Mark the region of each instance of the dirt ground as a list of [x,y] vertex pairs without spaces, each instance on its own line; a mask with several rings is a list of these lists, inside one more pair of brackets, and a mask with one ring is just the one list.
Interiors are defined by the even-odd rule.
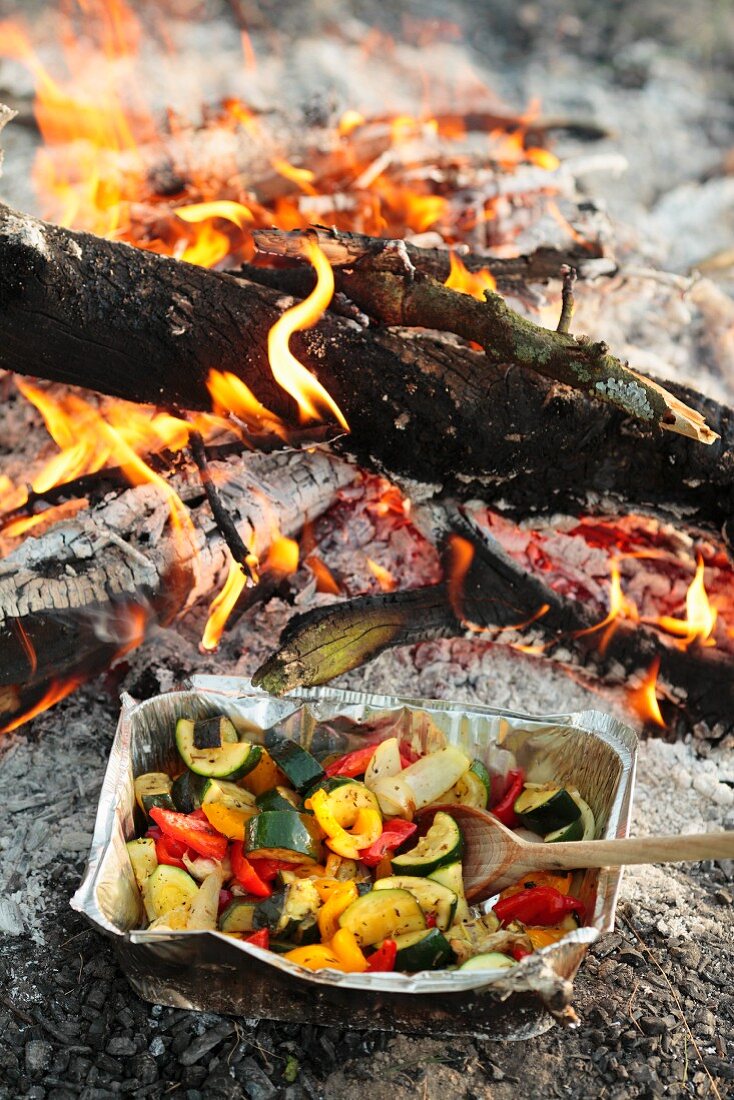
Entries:
[[[576,980],[574,1004],[581,1023],[575,1030],[552,1029],[523,1043],[414,1036],[230,1018],[147,1004],[133,994],[109,944],[68,907],[88,852],[98,795],[123,688],[139,699],[173,687],[193,672],[252,672],[290,610],[277,602],[246,614],[214,657],[200,658],[196,645],[202,623],[194,616],[77,693],[0,742],[0,1099],[106,1100],[111,1097],[358,1100],[456,1100],[566,1097],[571,1099],[734,1096],[734,865],[731,861],[630,872],[624,878],[617,931],[594,945]],[[604,202],[621,240],[635,241],[644,262],[683,272],[734,241],[734,188],[730,177],[710,177],[734,142],[734,15],[726,0],[622,0],[599,5],[588,0],[455,4],[410,0],[383,6],[373,1],[247,2],[238,4],[252,22],[256,50],[287,38],[298,78],[278,86],[285,102],[346,93],[347,76],[321,45],[336,27],[357,39],[372,25],[409,38],[418,19],[451,44],[458,23],[465,51],[501,97],[517,109],[541,94],[546,113],[591,117],[610,128],[610,137],[594,151],[623,152],[631,166],[626,174],[588,177],[589,192]],[[587,689],[549,670],[528,674],[529,663],[502,654],[471,662],[465,643],[443,643],[402,654],[389,654],[339,685],[462,699],[539,711],[601,704]],[[706,751],[700,740],[675,746],[653,741],[642,746],[634,830],[639,833],[734,826],[734,765],[730,752]],[[33,137],[10,127],[2,194],[21,206],[34,203],[26,175]],[[212,38],[189,36],[194,53],[232,24],[232,4],[186,0],[158,0],[173,17],[189,12],[210,19]],[[415,93],[398,82],[360,89],[367,110]],[[0,0],[0,15],[23,14],[42,24],[47,4]],[[0,90],[20,87],[20,69],[0,63]],[[717,381],[731,397],[734,372]],[[657,322],[650,316],[639,319],[639,333]],[[566,141],[564,156],[579,151]]]

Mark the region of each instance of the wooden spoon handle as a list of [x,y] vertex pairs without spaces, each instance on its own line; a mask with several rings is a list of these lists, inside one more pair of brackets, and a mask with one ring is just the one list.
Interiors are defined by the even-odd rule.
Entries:
[[718,833],[587,841],[532,845],[532,852],[523,853],[523,862],[534,862],[537,869],[564,869],[672,862],[696,861],[704,859],[734,858],[734,831]]

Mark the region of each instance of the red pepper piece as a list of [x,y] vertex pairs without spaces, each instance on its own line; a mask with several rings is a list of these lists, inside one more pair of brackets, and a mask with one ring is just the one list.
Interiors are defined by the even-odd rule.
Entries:
[[551,926],[558,924],[568,913],[577,913],[583,923],[586,908],[580,900],[563,894],[553,887],[540,886],[527,889],[497,902],[493,908],[496,915],[503,925],[516,920],[528,925]]
[[285,869],[293,869],[293,864],[284,860],[262,858],[258,859],[250,859],[249,862],[255,872],[264,883],[270,883],[275,879],[279,871]]
[[224,889],[220,889],[218,907],[218,914],[222,913],[233,899],[234,895],[230,890],[222,888]]
[[359,852],[359,860],[368,866],[376,866],[389,850],[397,849],[417,831],[417,826],[411,822],[396,818],[386,823],[380,836],[373,844]]
[[519,822],[514,812],[514,803],[520,794],[524,784],[525,776],[522,769],[508,771],[508,785],[503,798],[489,811],[503,824],[510,829],[517,826]]
[[239,884],[251,895],[263,898],[270,897],[273,892],[269,886],[260,877],[244,854],[242,841],[234,841],[230,846],[230,858],[233,875]]
[[399,747],[399,751],[403,767],[406,767],[415,762],[420,758],[420,754],[414,750],[408,745],[402,742]]
[[397,945],[395,941],[391,939],[385,939],[382,944],[368,959],[367,972],[388,972],[394,970],[397,951]]
[[160,827],[166,838],[171,838],[191,848],[199,855],[220,861],[225,857],[228,843],[227,838],[223,836],[207,822],[188,815],[158,807],[153,807],[149,814]]
[[510,954],[515,960],[520,961],[534,952],[518,944],[516,944],[510,948]]
[[188,850],[186,845],[177,842],[162,835],[154,839],[157,863],[187,869],[182,857],[183,853]]
[[341,756],[336,759],[325,768],[325,773],[329,778],[336,775],[353,778],[364,774],[377,747],[374,743]]
[[197,820],[205,822],[209,822],[203,810],[200,806],[194,811],[190,812],[187,816],[190,820]]
[[435,913],[425,913],[425,924],[426,928],[432,928],[436,927],[437,923],[437,919]]
[[249,943],[267,950],[269,947],[269,930],[265,928],[253,933],[245,938],[244,942]]

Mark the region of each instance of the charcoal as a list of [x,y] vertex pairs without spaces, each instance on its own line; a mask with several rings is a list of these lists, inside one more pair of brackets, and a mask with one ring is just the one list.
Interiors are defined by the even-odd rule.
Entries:
[[109,1041],[106,1048],[108,1054],[120,1057],[126,1057],[134,1055],[137,1051],[136,1043],[131,1039],[121,1036],[113,1036]]
[[249,1100],[271,1100],[278,1095],[278,1090],[270,1081],[262,1069],[252,1057],[243,1061],[238,1068],[237,1075]]
[[191,1042],[180,1054],[180,1061],[182,1065],[190,1066],[196,1063],[226,1038],[232,1034],[235,1026],[227,1021],[212,1028]]

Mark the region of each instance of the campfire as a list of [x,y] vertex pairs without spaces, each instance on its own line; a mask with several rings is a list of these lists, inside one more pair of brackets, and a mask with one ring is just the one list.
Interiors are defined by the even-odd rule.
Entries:
[[[461,89],[411,113],[365,115],[352,106],[315,113],[304,123],[233,96],[205,104],[196,117],[154,108],[135,76],[147,30],[123,0],[99,0],[64,9],[63,60],[45,61],[22,21],[0,24],[0,52],[34,79],[33,116],[0,115],[1,122],[38,128],[33,180],[42,219],[0,205],[0,363],[10,443],[0,475],[0,729],[12,730],[204,603],[209,607],[200,648],[212,653],[231,624],[255,603],[286,592],[299,609],[254,680],[274,693],[329,680],[392,647],[460,637],[476,648],[511,647],[519,661],[548,661],[631,708],[650,727],[719,741],[731,737],[734,613],[729,545],[732,484],[732,430],[730,409],[670,377],[651,378],[601,337],[583,335],[574,318],[575,298],[604,333],[605,306],[625,273],[608,226],[553,148],[555,134],[570,131],[591,150],[601,132],[582,120],[545,118],[540,105],[503,111],[486,88]],[[353,552],[364,517],[385,536]],[[252,76],[258,63],[243,29],[241,66]],[[340,564],[338,531],[353,555]]]

